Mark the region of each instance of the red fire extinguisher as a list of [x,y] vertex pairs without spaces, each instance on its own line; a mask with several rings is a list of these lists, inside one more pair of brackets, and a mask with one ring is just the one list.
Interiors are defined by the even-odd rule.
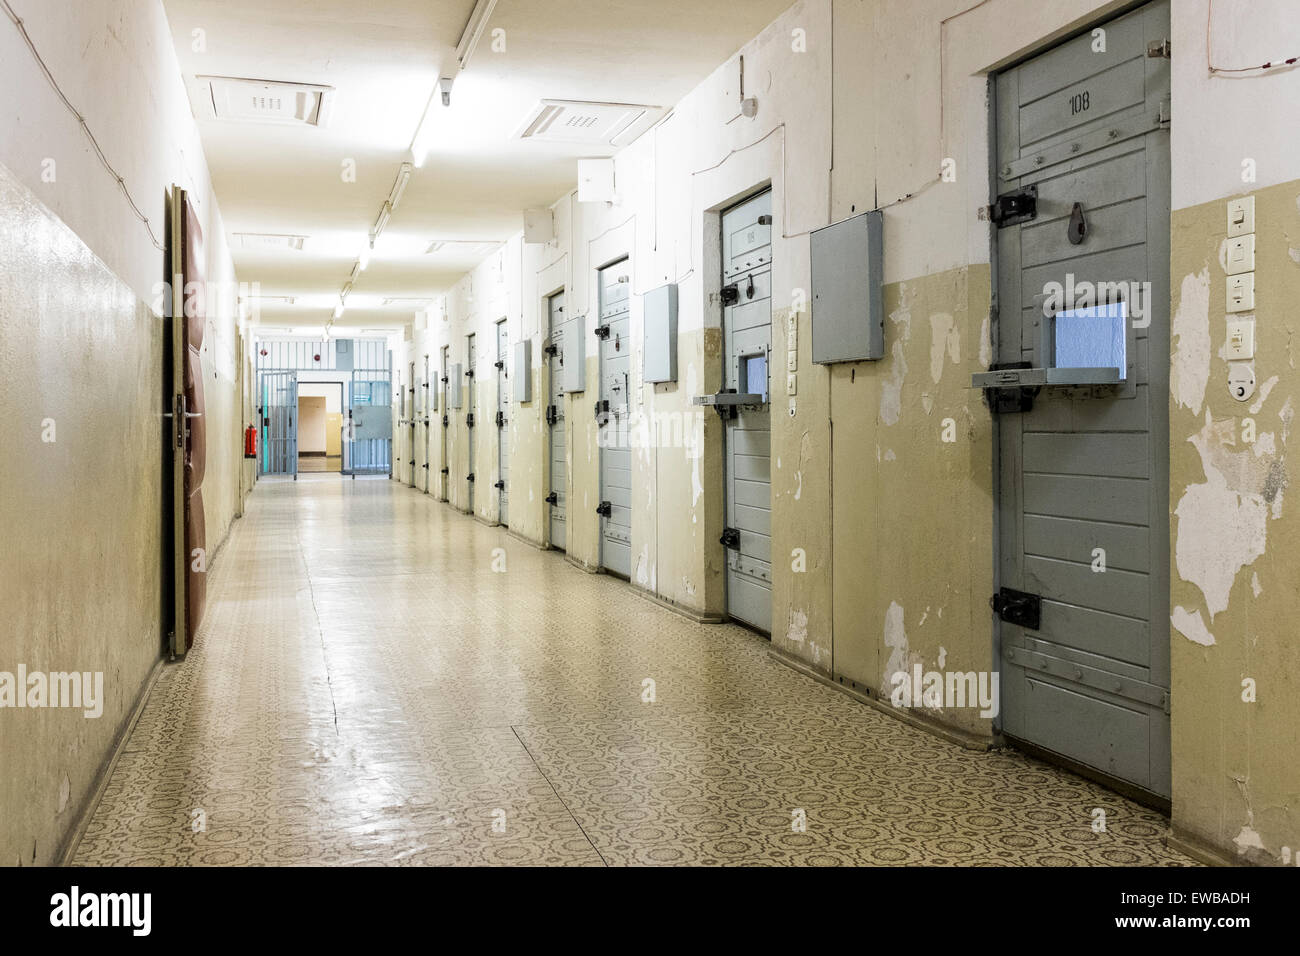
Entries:
[[249,424],[245,430],[244,437],[245,442],[244,449],[244,457],[250,459],[257,459],[257,435],[256,426]]

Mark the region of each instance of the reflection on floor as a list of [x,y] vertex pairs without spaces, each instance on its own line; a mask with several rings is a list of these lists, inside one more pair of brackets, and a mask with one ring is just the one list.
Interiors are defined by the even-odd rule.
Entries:
[[329,472],[341,472],[341,456],[329,456],[299,455],[298,462],[298,473]]
[[[187,662],[167,667],[122,755],[75,859],[82,864],[1189,864],[1162,844],[1167,820],[1077,776],[1014,753],[968,752],[882,715],[769,659],[765,641],[738,627],[696,624],[639,597],[624,582],[588,574],[392,481],[310,478],[260,483],[211,573],[208,616]],[[1106,832],[1092,831],[1094,807],[1106,810]],[[654,680],[654,703],[643,701],[645,679]]]

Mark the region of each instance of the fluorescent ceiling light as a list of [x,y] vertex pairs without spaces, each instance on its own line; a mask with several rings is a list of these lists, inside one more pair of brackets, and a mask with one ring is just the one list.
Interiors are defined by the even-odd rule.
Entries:
[[396,210],[412,174],[412,162],[403,162],[399,168],[398,174],[388,198],[388,203],[392,211]]
[[358,258],[358,267],[359,271],[363,271],[368,267],[370,260],[370,248],[364,246]]
[[237,232],[233,234],[239,241],[240,248],[269,249],[282,249],[303,250],[307,237],[302,235]]
[[487,27],[491,15],[498,0],[478,0],[473,10],[457,47],[457,62],[461,70],[465,69]]

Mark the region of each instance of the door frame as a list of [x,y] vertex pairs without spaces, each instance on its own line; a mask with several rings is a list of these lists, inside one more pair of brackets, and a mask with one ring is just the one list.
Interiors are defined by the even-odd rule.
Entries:
[[[633,296],[632,253],[623,251],[608,258],[594,269],[596,296],[595,320],[592,324],[591,334],[595,335],[595,329],[603,323],[601,313],[603,304],[601,275],[605,270],[626,262],[629,271],[628,278],[627,316],[629,340],[629,365],[627,391],[627,416],[631,416],[632,400],[631,394],[633,378],[631,315],[631,301]],[[605,559],[606,550],[605,545],[604,516],[597,515],[597,542],[596,563],[601,572],[620,578],[624,577],[621,573],[606,566]],[[596,337],[596,401],[606,400],[604,375],[602,365],[604,353],[603,340]],[[599,435],[601,426],[597,425],[597,504],[604,502],[604,467],[606,463],[606,449],[599,444]],[[630,540],[632,524],[632,511],[630,498],[628,531]],[[633,463],[629,450],[629,466]],[[630,581],[630,566],[628,575],[625,579]],[[629,539],[629,552],[633,548]]]

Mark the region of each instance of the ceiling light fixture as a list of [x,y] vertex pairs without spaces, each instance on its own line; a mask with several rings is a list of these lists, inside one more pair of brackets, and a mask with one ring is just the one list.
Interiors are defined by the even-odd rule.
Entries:
[[498,0],[478,0],[472,12],[460,39],[456,53],[459,70],[465,70],[487,27],[489,20]]
[[358,265],[358,271],[363,271],[368,267],[370,259],[370,249],[368,246],[363,248],[358,258],[357,267]]

